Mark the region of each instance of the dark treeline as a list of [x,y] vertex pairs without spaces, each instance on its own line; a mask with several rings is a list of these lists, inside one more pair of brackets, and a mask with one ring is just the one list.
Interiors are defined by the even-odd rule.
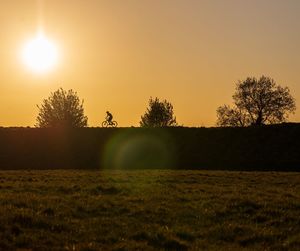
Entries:
[[300,124],[291,124],[276,125],[228,128],[186,128],[180,127],[158,128],[91,128],[57,129],[35,128],[0,128],[0,169],[128,169],[162,168],[171,169],[187,169],[260,170],[289,171],[300,171]]

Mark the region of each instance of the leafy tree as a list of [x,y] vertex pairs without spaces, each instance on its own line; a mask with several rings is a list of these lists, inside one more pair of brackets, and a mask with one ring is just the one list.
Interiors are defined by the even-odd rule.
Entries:
[[247,119],[247,117],[242,111],[235,107],[236,108],[231,108],[231,107],[227,105],[223,105],[225,106],[222,106],[217,109],[218,125],[221,126],[229,126],[227,125],[234,126],[246,126],[248,122]]
[[174,117],[173,107],[171,103],[166,100],[160,101],[157,97],[154,99],[151,97],[149,100],[149,107],[148,107],[146,112],[145,113],[141,118],[140,125],[142,127],[158,127],[173,126],[177,126],[176,117]]
[[244,82],[239,81],[236,86],[236,90],[233,96],[234,104],[233,108],[227,105],[222,106],[217,109],[217,125],[222,126],[241,126],[258,125],[279,123],[286,121],[289,113],[292,113],[296,110],[295,99],[290,95],[290,91],[288,87],[282,87],[276,84],[274,80],[263,75],[260,79],[252,78],[247,78]]
[[83,103],[72,89],[67,91],[66,91],[61,88],[56,91],[50,95],[47,99],[44,99],[41,106],[37,106],[39,110],[39,113],[37,117],[37,127],[87,127],[87,118],[84,114]]

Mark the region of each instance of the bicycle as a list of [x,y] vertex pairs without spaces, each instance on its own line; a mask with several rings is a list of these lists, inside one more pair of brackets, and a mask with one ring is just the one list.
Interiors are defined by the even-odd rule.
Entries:
[[106,120],[102,122],[102,127],[117,127],[118,123],[116,121],[112,121],[110,122]]

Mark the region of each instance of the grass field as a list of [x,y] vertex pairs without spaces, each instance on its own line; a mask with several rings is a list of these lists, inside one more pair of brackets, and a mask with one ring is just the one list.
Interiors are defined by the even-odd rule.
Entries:
[[197,171],[71,171],[0,171],[0,250],[111,250],[272,250],[300,250],[300,173],[249,172]]

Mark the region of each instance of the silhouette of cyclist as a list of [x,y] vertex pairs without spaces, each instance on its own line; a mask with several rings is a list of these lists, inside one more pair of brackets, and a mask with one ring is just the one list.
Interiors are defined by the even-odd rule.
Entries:
[[113,115],[108,111],[106,111],[107,117],[106,115],[106,119],[110,125],[112,123]]

